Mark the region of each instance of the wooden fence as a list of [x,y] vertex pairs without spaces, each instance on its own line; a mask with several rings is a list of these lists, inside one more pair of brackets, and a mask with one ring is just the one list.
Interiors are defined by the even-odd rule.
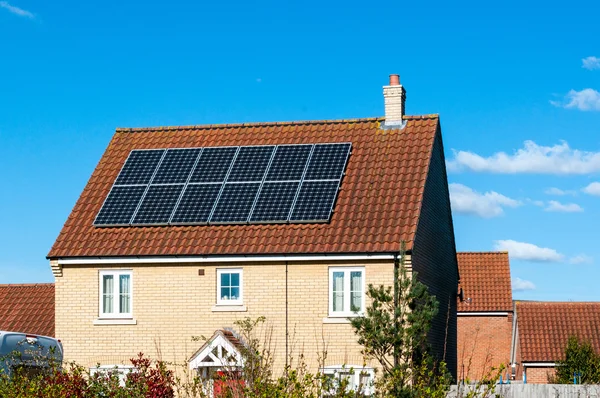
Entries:
[[[480,389],[479,394],[475,397],[486,398],[494,398],[496,397],[509,398],[600,398],[600,385],[573,385],[551,384],[504,384],[500,385],[496,385],[493,392]],[[473,390],[474,386],[459,386],[453,385],[447,398],[461,398],[466,397],[468,392]]]

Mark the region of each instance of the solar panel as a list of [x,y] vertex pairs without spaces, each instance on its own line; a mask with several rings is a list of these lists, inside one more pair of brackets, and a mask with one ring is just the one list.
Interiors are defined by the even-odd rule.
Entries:
[[186,188],[179,204],[171,220],[171,224],[206,223],[207,223],[216,200],[221,189],[222,184],[189,184]]
[[95,220],[95,224],[110,225],[122,225],[129,224],[132,217],[145,191],[146,186],[114,186],[107,197]]
[[232,167],[231,171],[227,179],[228,182],[239,182],[262,181],[274,150],[275,146],[250,146],[246,147],[241,147]]
[[341,144],[316,144],[305,175],[305,180],[317,180],[340,179],[345,168],[346,162],[350,149],[350,143],[345,143]]
[[178,148],[163,150],[132,150],[94,222],[95,226],[228,223],[309,222],[325,222],[329,220],[351,148],[351,143],[334,143],[330,144],[301,144],[297,145],[187,148]]
[[202,152],[190,179],[190,183],[199,183],[220,182],[224,181],[230,168],[232,162],[239,147],[213,147],[211,148],[205,148]]
[[213,214],[210,220],[211,223],[238,223],[247,221],[258,190],[260,187],[260,183],[230,183],[225,185],[220,197],[217,203]]
[[168,223],[174,208],[184,187],[184,184],[178,184],[176,185],[154,185],[150,186],[147,192],[142,200],[139,208],[131,224],[164,224]]
[[278,146],[272,162],[266,177],[266,181],[297,181],[301,180],[304,171],[313,145],[286,145],[284,146]]
[[290,222],[299,221],[328,221],[330,216],[337,193],[339,185],[339,181],[335,180],[333,181],[307,181],[303,182],[290,218]]
[[133,150],[130,154],[114,184],[117,185],[148,184],[156,169],[156,167],[161,159],[165,151],[163,150]]
[[268,182],[263,185],[250,218],[250,222],[276,222],[287,221],[294,201],[299,184],[299,182]]
[[187,180],[201,150],[200,148],[194,148],[190,149],[168,149],[152,181],[153,184],[185,183]]

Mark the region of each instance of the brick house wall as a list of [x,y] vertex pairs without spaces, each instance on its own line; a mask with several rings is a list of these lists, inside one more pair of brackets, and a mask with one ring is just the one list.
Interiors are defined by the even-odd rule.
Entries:
[[478,381],[483,379],[490,373],[492,368],[499,368],[502,364],[507,369],[502,372],[504,379],[509,371],[513,314],[496,316],[486,315],[458,315],[458,376],[460,380]]
[[554,375],[555,371],[555,367],[528,367],[525,369],[526,379],[527,384],[548,384],[549,378]]
[[425,185],[420,218],[415,237],[414,249],[412,255],[412,269],[418,273],[418,279],[429,287],[429,292],[436,296],[439,303],[439,312],[433,321],[429,337],[429,341],[438,359],[444,359],[452,375],[456,380],[457,374],[456,364],[457,346],[456,300],[458,281],[458,271],[453,226],[449,199],[448,186],[440,127],[438,125],[430,162],[429,172]]
[[[243,268],[244,303],[248,312],[212,312],[216,299],[216,269],[232,267],[224,264],[197,264],[113,266],[64,266],[61,277],[56,277],[56,336],[63,340],[65,360],[74,361],[84,366],[129,364],[129,359],[142,352],[155,359],[159,349],[162,360],[183,363],[202,345],[202,341],[192,342],[192,336],[210,337],[217,329],[234,326],[234,321],[249,317],[265,316],[267,326],[273,328],[271,347],[275,353],[275,368],[280,371],[285,365],[286,267],[284,262],[234,264],[234,268]],[[325,365],[363,365],[364,361],[355,335],[349,323],[327,323],[329,292],[329,266],[365,266],[365,283],[392,285],[393,262],[288,263],[288,303],[289,347],[291,356],[296,359],[303,353],[310,368],[314,371],[318,365],[318,356],[325,349],[328,353]],[[132,310],[136,325],[95,325],[99,310],[99,271],[109,269],[132,269]],[[198,269],[204,269],[205,275],[199,276]]]

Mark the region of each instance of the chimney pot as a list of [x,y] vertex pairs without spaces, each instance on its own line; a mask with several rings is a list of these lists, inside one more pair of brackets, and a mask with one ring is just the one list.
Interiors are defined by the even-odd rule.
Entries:
[[400,85],[400,81],[399,76],[398,74],[390,74],[389,77],[389,85],[392,86],[396,86]]

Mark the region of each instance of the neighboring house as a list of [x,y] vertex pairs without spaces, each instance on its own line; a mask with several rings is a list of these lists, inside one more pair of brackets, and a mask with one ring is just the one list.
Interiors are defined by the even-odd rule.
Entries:
[[0,330],[55,337],[55,291],[54,284],[50,283],[41,283],[39,284],[16,284],[0,285]]
[[[458,379],[463,380],[469,380],[474,381],[481,380],[490,374],[492,367],[497,368],[502,365],[509,367],[513,324],[513,309],[509,257],[507,252],[459,252],[457,256],[460,276],[460,285],[462,300],[458,302],[458,339],[457,343],[458,369]],[[501,374],[506,378],[506,370]]]
[[513,361],[519,369],[519,373],[527,383],[548,383],[548,378],[554,375],[556,362],[564,359],[565,350],[569,336],[576,336],[581,339],[589,341],[596,352],[600,352],[600,302],[542,302],[516,301],[517,343]]
[[[362,314],[367,304],[365,291],[368,284],[392,286],[393,273],[404,241],[408,266],[440,301],[440,309],[428,337],[438,358],[445,358],[452,373],[456,377],[456,304],[458,269],[439,116],[404,116],[405,91],[394,74],[384,88],[385,118],[118,129],[71,213],[48,256],[56,281],[56,328],[64,344],[65,357],[86,366],[125,364],[140,351],[155,357],[159,348],[163,360],[185,362],[203,344],[191,341],[192,336],[214,336],[216,354],[236,348],[216,331],[230,330],[239,318],[265,316],[273,331],[272,340],[276,369],[282,369],[291,355],[296,360],[301,352],[314,371],[319,353],[327,351],[324,369],[335,371],[344,365],[362,368],[365,362],[348,318]],[[197,355],[191,365],[201,373],[212,367]],[[369,374],[375,364],[368,362],[364,374]]]

